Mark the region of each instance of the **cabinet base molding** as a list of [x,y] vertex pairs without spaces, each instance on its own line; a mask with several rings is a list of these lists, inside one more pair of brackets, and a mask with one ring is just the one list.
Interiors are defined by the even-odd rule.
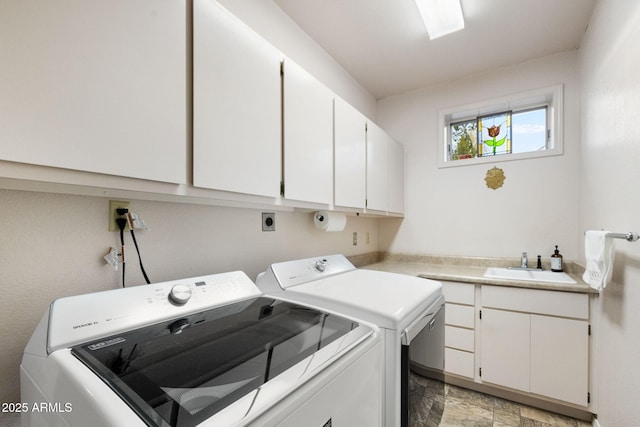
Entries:
[[465,388],[522,404],[534,407],[589,422],[594,419],[594,414],[588,410],[549,401],[528,395],[486,384],[478,383],[445,373],[445,383]]

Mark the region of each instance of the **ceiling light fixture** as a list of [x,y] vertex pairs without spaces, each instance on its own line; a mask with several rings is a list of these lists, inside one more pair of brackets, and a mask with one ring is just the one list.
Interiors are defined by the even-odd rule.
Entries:
[[430,40],[464,29],[464,20],[461,7],[460,0],[415,0],[421,16],[427,29]]

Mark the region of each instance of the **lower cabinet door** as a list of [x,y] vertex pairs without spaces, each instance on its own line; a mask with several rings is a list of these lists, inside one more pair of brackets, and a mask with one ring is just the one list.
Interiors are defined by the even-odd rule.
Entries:
[[445,350],[445,373],[453,374],[473,379],[475,374],[474,367],[474,353],[455,349],[446,347]]
[[481,324],[481,377],[482,381],[528,392],[530,387],[529,376],[530,354],[530,314],[518,313],[483,308]]
[[584,321],[537,315],[531,314],[531,392],[587,407],[588,379],[588,322]]

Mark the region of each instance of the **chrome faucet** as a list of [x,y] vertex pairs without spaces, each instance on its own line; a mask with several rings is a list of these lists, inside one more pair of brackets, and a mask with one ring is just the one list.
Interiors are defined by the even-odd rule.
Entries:
[[528,259],[527,254],[526,252],[522,252],[521,259],[521,268],[528,268]]

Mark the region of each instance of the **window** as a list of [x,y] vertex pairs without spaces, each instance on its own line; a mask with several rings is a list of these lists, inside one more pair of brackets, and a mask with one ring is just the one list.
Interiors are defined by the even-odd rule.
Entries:
[[439,113],[442,130],[440,167],[456,166],[562,154],[561,125],[562,97],[562,87],[558,86],[476,105],[464,106]]

